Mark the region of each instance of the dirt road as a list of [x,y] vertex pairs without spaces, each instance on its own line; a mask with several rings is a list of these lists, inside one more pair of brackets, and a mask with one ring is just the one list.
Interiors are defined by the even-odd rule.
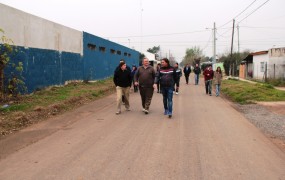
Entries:
[[169,119],[163,115],[162,98],[160,94],[155,93],[151,106],[150,114],[146,115],[141,111],[140,99],[139,94],[131,94],[131,112],[123,111],[121,115],[115,115],[115,94],[80,108],[74,111],[26,129],[0,142],[0,179],[6,180],[15,179],[36,179],[72,179],[76,180],[91,179],[180,179],[216,179],[220,180],[227,179],[237,179],[278,180],[285,179],[285,153],[264,136],[256,127],[251,124],[238,112],[231,107],[227,101],[219,97],[205,95],[204,86],[184,85],[184,79],[182,79],[182,85],[180,94],[174,96],[174,111],[173,118]]

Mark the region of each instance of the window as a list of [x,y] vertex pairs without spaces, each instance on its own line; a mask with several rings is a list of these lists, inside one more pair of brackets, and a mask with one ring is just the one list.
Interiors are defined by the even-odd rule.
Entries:
[[121,55],[121,51],[117,51],[117,54],[120,55]]
[[128,57],[131,57],[131,54],[128,54]]
[[125,51],[124,56],[127,56],[127,53]]
[[110,49],[110,53],[112,54],[116,54],[116,51],[114,49]]
[[261,63],[260,69],[261,67],[260,71],[263,72],[265,71],[265,64],[266,63],[262,62]]
[[99,47],[99,51],[101,52],[105,52],[106,48],[104,47]]
[[89,49],[95,51],[96,49],[96,45],[88,43],[87,46]]

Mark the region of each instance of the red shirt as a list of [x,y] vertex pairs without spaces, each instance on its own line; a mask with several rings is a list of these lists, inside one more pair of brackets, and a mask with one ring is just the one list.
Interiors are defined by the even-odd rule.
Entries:
[[212,80],[214,75],[214,74],[213,70],[211,70],[207,68],[208,69],[205,69],[203,73],[205,81],[210,80]]

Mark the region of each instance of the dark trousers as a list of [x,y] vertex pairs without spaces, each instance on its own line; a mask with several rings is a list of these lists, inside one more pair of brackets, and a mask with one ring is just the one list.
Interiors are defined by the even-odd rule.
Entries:
[[176,80],[175,79],[174,89],[177,93],[179,90],[180,78]]
[[189,75],[185,75],[186,84],[188,84],[189,80]]
[[208,94],[208,92],[211,96],[212,84],[212,80],[206,80],[205,83],[206,94]]
[[132,84],[134,88],[134,92],[137,92],[138,90],[138,86],[135,85],[135,82],[133,78]]
[[151,102],[154,90],[154,88],[152,87],[145,87],[139,86],[139,89],[141,97],[142,103],[142,107],[147,110],[149,110],[149,109]]
[[159,94],[160,90],[160,81],[158,81],[157,84],[157,91]]

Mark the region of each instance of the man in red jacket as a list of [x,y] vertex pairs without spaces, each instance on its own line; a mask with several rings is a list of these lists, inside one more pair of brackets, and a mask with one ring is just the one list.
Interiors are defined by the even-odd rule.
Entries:
[[212,67],[210,64],[204,71],[203,73],[205,82],[206,95],[207,94],[209,93],[210,97],[212,94],[211,92],[212,88],[212,82],[214,74],[213,69],[212,71]]

